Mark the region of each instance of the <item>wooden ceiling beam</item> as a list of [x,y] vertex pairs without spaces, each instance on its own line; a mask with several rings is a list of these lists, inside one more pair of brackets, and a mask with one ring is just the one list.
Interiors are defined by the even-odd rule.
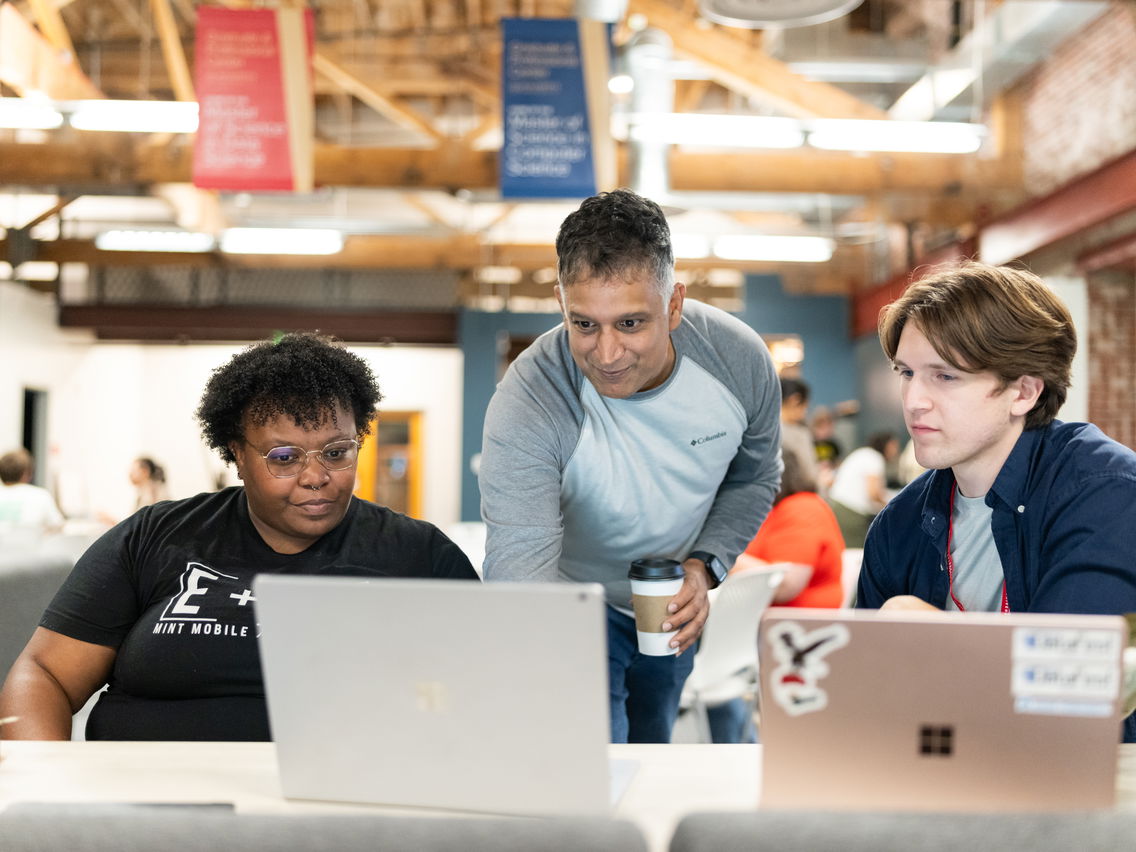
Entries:
[[71,195],[61,197],[49,208],[23,225],[20,230],[29,231],[44,222],[58,215],[69,205],[76,200],[77,196]]
[[716,81],[739,93],[774,105],[791,115],[801,117],[887,119],[885,112],[869,105],[834,85],[811,80],[791,71],[786,64],[771,57],[759,48],[721,27],[699,28],[691,14],[662,0],[629,0],[628,14],[644,14],[650,26],[663,30],[672,38],[675,50],[705,65]]
[[175,97],[180,101],[196,101],[196,96],[192,76],[182,43],[180,33],[169,0],[150,0],[151,7],[158,33],[166,69],[170,79]]
[[[894,154],[856,155],[837,152],[795,151],[760,151],[740,153],[707,153],[676,150],[669,156],[673,190],[679,191],[748,192],[798,192],[859,195],[884,193],[929,192],[961,198],[970,193],[1020,192],[1019,171],[1002,161],[958,155]],[[189,145],[149,147],[113,134],[87,134],[83,141],[30,144],[0,142],[0,184],[23,186],[152,184],[191,181],[192,151]],[[359,148],[319,145],[315,148],[316,185],[414,189],[494,189],[497,185],[497,151],[476,151],[460,144],[448,142],[433,149]],[[625,161],[619,166],[622,183],[629,179]]]
[[290,309],[254,306],[174,307],[164,305],[63,305],[59,312],[59,326],[66,328],[93,328],[100,340],[244,341],[266,339],[279,331],[303,331],[318,330],[346,341],[360,343],[453,344],[457,342],[457,311],[421,311],[373,310],[354,312],[322,311],[310,308]]
[[[219,253],[128,252],[99,250],[90,240],[66,239],[38,243],[34,260],[58,263],[78,263],[98,268],[161,267],[301,270],[441,269],[465,272],[488,266],[514,267],[526,273],[555,268],[557,261],[553,240],[555,234],[550,232],[548,244],[483,244],[476,235],[426,236],[404,235],[353,235],[348,238],[341,253],[328,256],[262,255],[227,255]],[[812,276],[846,276],[862,266],[861,246],[838,246],[832,260],[823,265],[793,264],[759,261],[728,261],[716,259],[681,260],[676,264],[679,275],[695,278],[712,269],[730,269],[745,273],[778,273],[788,269]],[[0,259],[7,256],[8,242],[0,238]]]
[[75,49],[65,23],[63,19],[58,6],[50,0],[27,0],[40,30],[49,43],[58,51],[68,56],[74,56]]
[[[305,269],[335,268],[340,269],[427,269],[472,268],[483,263],[486,255],[477,235],[456,234],[442,237],[427,237],[411,235],[352,235],[347,238],[340,254],[329,256],[274,255],[228,255],[217,253],[133,252],[99,250],[91,240],[66,239],[37,243],[36,260],[59,263],[80,263],[98,267],[164,266]],[[0,257],[7,257],[8,240],[0,240]]]
[[671,189],[681,191],[799,192],[857,195],[891,191],[927,191],[956,194],[967,189],[1020,189],[1019,176],[1002,161],[981,159],[970,156],[896,153],[860,155],[849,153],[802,151],[769,151],[738,153],[676,151],[670,154]]
[[0,81],[21,95],[36,92],[58,100],[103,98],[103,94],[80,69],[73,52],[62,52],[47,39],[19,13],[11,3],[0,3]]
[[386,96],[359,76],[348,69],[326,50],[317,49],[313,57],[313,69],[382,115],[399,125],[424,134],[437,141],[441,141],[444,137],[437,129],[418,113],[396,102],[393,98]]

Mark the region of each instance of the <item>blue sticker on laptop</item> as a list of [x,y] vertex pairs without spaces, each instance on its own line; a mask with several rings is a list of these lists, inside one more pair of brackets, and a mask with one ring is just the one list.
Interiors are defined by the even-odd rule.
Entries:
[[849,630],[844,624],[832,624],[808,632],[796,622],[780,622],[766,636],[777,665],[770,677],[772,697],[787,714],[797,716],[822,710],[828,703],[827,694],[819,682],[829,674],[829,666],[823,659],[833,651],[846,645],[849,640]]

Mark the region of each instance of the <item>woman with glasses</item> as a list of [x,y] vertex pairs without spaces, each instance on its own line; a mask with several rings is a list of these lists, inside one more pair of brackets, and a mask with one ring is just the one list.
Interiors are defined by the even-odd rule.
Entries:
[[270,738],[258,652],[253,577],[260,573],[478,579],[463,552],[432,525],[353,497],[359,444],[367,437],[381,393],[367,363],[328,339],[314,334],[294,334],[248,348],[212,373],[197,411],[206,443],[235,467],[242,486],[145,507],[104,535],[80,559],[9,674],[0,697],[0,715],[21,717],[3,732],[7,738],[70,739],[72,716],[103,684],[110,684],[89,715],[88,739],[261,740]]

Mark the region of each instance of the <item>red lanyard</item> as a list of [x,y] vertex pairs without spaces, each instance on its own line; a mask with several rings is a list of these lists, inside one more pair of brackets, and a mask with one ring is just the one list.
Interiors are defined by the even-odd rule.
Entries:
[[[965,608],[955,595],[953,589],[953,582],[954,568],[951,547],[953,536],[953,512],[957,483],[952,485],[948,521],[948,533],[946,557],[947,565],[950,597],[959,610],[966,612]],[[1006,613],[1010,612],[1006,590],[1005,582],[1002,583],[1001,612]]]

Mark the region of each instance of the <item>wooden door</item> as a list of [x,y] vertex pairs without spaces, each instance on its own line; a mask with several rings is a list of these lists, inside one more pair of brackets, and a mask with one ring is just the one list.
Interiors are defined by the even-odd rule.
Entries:
[[413,517],[422,518],[422,411],[385,411],[380,413],[370,435],[360,449],[355,494],[363,499],[367,499]]

